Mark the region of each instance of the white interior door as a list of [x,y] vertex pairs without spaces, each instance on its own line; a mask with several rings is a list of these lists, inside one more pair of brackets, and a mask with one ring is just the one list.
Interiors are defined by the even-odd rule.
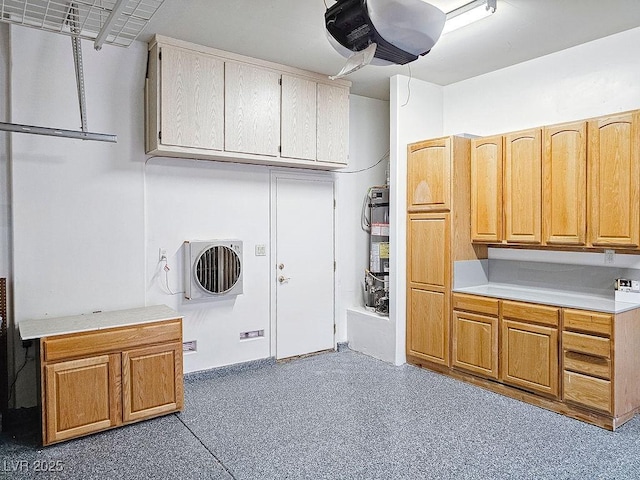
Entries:
[[275,284],[275,351],[278,359],[334,348],[334,183],[332,178],[325,176],[311,176],[274,173],[272,177],[272,190],[274,207],[271,212],[275,217],[274,225],[275,259],[273,272]]

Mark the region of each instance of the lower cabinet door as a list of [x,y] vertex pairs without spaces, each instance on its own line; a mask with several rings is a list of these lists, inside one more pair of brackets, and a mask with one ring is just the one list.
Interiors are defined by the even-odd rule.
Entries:
[[411,288],[408,301],[407,330],[407,354],[440,364],[449,366],[449,310],[448,297],[445,293]]
[[538,325],[528,324],[507,320],[502,321],[502,363],[501,378],[503,382],[529,390],[554,397],[558,397],[558,336],[557,329]]
[[43,441],[45,445],[55,442],[110,428],[121,423],[120,404],[120,355],[114,354],[43,365],[44,383],[44,435]]
[[459,368],[493,379],[498,379],[498,318],[489,316],[453,310],[453,343],[452,366]]
[[182,346],[179,342],[126,351],[122,353],[122,387],[123,391],[122,412],[124,423],[132,422],[183,409]]

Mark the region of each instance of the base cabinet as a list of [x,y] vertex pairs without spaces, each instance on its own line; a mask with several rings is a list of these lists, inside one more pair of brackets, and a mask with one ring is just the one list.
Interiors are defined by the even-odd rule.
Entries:
[[44,376],[45,392],[46,444],[68,439],[117,426],[121,423],[119,408],[120,360],[119,355],[102,355],[100,356],[56,363],[44,366]]
[[506,320],[502,321],[502,381],[535,392],[557,397],[558,393],[558,338],[557,329],[549,327]]
[[181,409],[183,396],[182,387],[182,346],[179,342],[174,344],[154,346],[123,352],[122,361],[123,422],[129,422],[139,420]]
[[183,409],[182,324],[180,318],[170,320],[73,334],[57,335],[40,339],[40,362],[43,444],[46,445]]
[[[640,369],[640,331],[637,327],[640,322],[640,308],[614,314],[529,303],[463,293],[452,293],[451,298],[451,326],[450,364],[440,357],[441,348],[437,359],[408,349],[407,361],[448,375],[488,389],[613,431],[640,412],[640,381],[637,373]],[[440,326],[436,329],[432,326],[427,332],[444,331]],[[414,334],[413,339],[427,337]],[[411,344],[415,350],[419,344]]]

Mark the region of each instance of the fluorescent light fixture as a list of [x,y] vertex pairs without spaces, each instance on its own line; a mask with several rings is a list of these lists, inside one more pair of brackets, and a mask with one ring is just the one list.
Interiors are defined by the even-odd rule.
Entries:
[[442,35],[458,29],[489,16],[495,12],[497,0],[475,0],[447,13],[446,20]]
[[78,131],[68,130],[26,125],[0,122],[0,131],[34,134],[69,138],[87,140],[102,141],[106,142],[117,143],[117,135]]

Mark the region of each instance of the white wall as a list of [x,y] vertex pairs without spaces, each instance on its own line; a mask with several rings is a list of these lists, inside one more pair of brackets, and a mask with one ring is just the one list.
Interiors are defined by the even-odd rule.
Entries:
[[446,134],[465,132],[481,135],[497,134],[532,127],[547,125],[640,108],[640,58],[637,47],[640,43],[640,27],[614,35],[448,86],[444,88],[444,130]]
[[[337,204],[336,217],[337,225],[343,226],[336,242],[336,259],[337,263],[336,296],[337,342],[344,342],[348,340],[346,328],[346,309],[355,306],[364,306],[363,291],[364,271],[369,265],[368,233],[361,229],[361,213],[363,201],[369,187],[386,184],[386,170],[389,164],[389,102],[352,95],[350,99],[350,135],[349,172],[359,171],[356,173],[335,173],[337,180]],[[381,160],[377,166],[369,168]]]
[[[146,53],[145,45],[137,44],[128,49],[106,48],[97,53],[89,42],[82,42],[89,131],[118,134],[118,144],[113,144],[19,134],[12,134],[14,306],[16,326],[22,319],[74,314],[139,306],[144,303],[144,266],[142,169],[143,165],[143,93]],[[70,38],[64,36],[41,32],[21,27],[11,27],[11,82],[12,122],[78,130],[80,121]],[[34,368],[32,363],[21,375],[17,384],[17,405],[27,406],[35,403]],[[16,363],[23,358],[22,347],[17,345]]]
[[[194,371],[274,356],[270,349],[270,282],[272,271],[269,261],[270,233],[269,213],[270,189],[270,169],[266,167],[151,157],[146,166],[145,179],[147,304],[164,303],[184,314],[184,339],[198,341],[198,352],[184,355],[185,372]],[[355,96],[350,96],[350,156],[348,173],[333,173],[336,180],[336,306],[337,342],[347,341],[346,308],[362,304],[361,284],[363,271],[368,264],[367,235],[360,229],[360,210],[365,192],[369,186],[384,182],[386,161],[369,170],[388,151],[388,102]],[[175,293],[183,289],[183,257],[182,242],[187,239],[220,239],[236,238],[244,240],[244,293],[234,301],[218,301],[191,303],[182,299],[182,295],[171,295],[166,287],[167,275],[170,290]],[[265,338],[239,341],[239,332],[250,330],[265,330]],[[166,275],[158,258],[159,247],[167,249],[171,271]],[[254,256],[256,244],[267,245],[267,256]]]
[[391,168],[390,177],[390,194],[393,200],[390,212],[390,319],[396,323],[395,356],[396,366],[406,362],[405,343],[406,333],[406,174],[407,143],[442,136],[443,88],[429,83],[398,75],[391,78],[390,85],[390,110],[391,114],[390,129]]
[[[136,43],[127,49],[107,46],[97,53],[89,42],[82,42],[89,131],[118,134],[117,144],[18,134],[1,134],[0,147],[11,138],[12,198],[0,197],[0,207],[13,203],[13,223],[2,219],[3,235],[14,234],[14,252],[0,251],[0,270],[14,264],[15,302],[14,330],[22,319],[68,315],[162,303],[174,307],[185,315],[184,339],[198,341],[199,353],[185,356],[185,371],[194,371],[269,356],[270,258],[254,256],[255,244],[265,244],[269,253],[269,167],[148,157],[144,153],[144,79],[146,64],[146,44]],[[351,115],[349,171],[365,169],[362,173],[334,174],[337,185],[336,253],[338,261],[336,303],[337,341],[346,341],[346,308],[359,304],[360,275],[366,266],[366,237],[360,229],[359,212],[366,187],[384,181],[385,164],[367,169],[388,151],[388,102],[352,96],[350,100]],[[78,130],[80,124],[70,38],[21,27],[11,27],[11,63],[0,48],[0,74],[11,64],[10,94],[0,91],[1,101],[13,104],[12,122]],[[181,243],[186,239],[209,239],[214,238],[241,238],[245,243],[245,293],[236,300],[202,304],[184,304],[181,295],[166,295],[164,271],[158,269],[158,248],[165,248],[169,255],[169,286],[176,292],[182,285]],[[16,407],[36,404],[35,362],[30,361],[18,379]],[[265,329],[265,339],[239,343],[239,331]],[[25,353],[16,334],[14,372],[20,365]],[[4,182],[5,172],[0,167],[0,182]]]

